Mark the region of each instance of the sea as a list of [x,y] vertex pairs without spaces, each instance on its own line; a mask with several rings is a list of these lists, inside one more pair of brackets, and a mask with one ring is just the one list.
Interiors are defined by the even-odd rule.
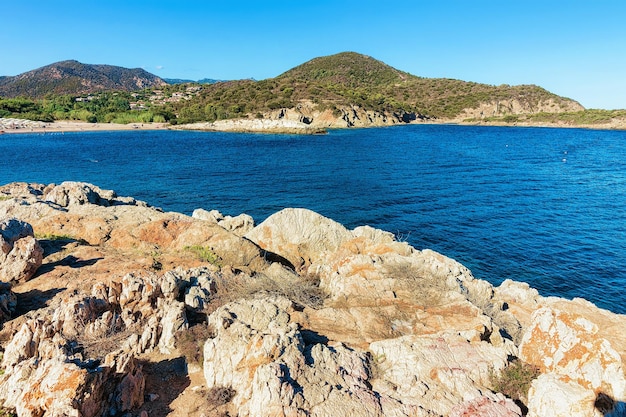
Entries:
[[582,297],[603,308],[626,314],[626,160],[626,132],[567,128],[495,127],[447,125],[411,125],[379,128],[330,130],[326,135],[311,136],[180,131],[122,131],[0,135],[0,184],[15,182],[59,183],[63,181],[85,181],[167,210],[191,214],[195,208],[216,209],[227,215],[250,214],[257,224],[285,207],[305,207],[352,228],[363,224],[386,230],[418,249],[429,248],[455,259],[471,269],[474,276],[498,285],[506,279],[527,282],[545,296]]

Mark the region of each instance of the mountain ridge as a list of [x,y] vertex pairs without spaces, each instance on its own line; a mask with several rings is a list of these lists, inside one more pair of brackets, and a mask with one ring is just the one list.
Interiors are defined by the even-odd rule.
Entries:
[[[366,126],[379,126],[409,123],[419,120],[460,122],[470,120],[478,122],[507,118],[506,123],[530,116],[584,111],[584,107],[574,100],[559,96],[535,85],[492,85],[445,78],[424,78],[392,67],[374,58],[355,52],[342,52],[334,55],[313,58],[274,77],[262,80],[245,79],[202,84],[198,82],[168,85],[164,80],[142,69],[130,69],[106,65],[90,65],[71,60],[63,61],[16,76],[0,78],[0,97],[30,96],[38,100],[51,94],[81,96],[109,90],[136,91],[128,101],[134,105],[128,109],[145,109],[164,116],[169,123],[180,125],[209,122],[227,119],[282,119],[300,122],[316,128]],[[98,111],[92,103],[88,111],[96,115]],[[9,111],[16,117],[15,111]]]
[[162,79],[140,68],[131,69],[118,66],[102,64],[85,64],[75,60],[63,60],[14,76],[6,76],[0,77],[0,96],[12,98],[22,96],[32,98],[42,98],[49,94],[68,94],[77,95],[94,93],[102,91],[115,90],[131,91],[160,86],[167,84]]

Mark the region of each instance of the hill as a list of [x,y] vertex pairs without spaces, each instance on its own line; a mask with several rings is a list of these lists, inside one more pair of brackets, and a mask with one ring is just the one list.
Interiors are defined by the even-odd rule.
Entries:
[[399,70],[371,57],[352,52],[344,52],[339,54],[313,59],[274,78],[259,81],[243,80],[218,83],[207,86],[193,99],[173,106],[173,111],[179,115],[180,122],[212,121],[222,119],[246,117],[259,118],[288,118],[329,127],[380,125],[408,122],[417,119],[454,119],[483,118],[497,116],[542,113],[556,113],[585,110],[582,106],[573,100],[561,97],[534,85],[509,86],[505,85],[497,86],[444,78],[423,78]]
[[19,97],[42,98],[49,94],[60,95],[64,94],[81,95],[104,91],[118,90],[133,91],[153,87],[161,86],[166,84],[162,79],[142,69],[130,69],[117,66],[84,64],[73,60],[69,60],[51,64],[16,76],[6,76],[0,78],[0,97]]
[[[0,77],[0,113],[0,117],[11,117],[47,121],[67,119],[88,121],[125,123],[158,121],[202,129],[223,129],[211,123],[219,120],[234,119],[242,120],[253,124],[242,129],[255,129],[257,119],[300,123],[317,131],[321,129],[360,126],[380,126],[408,123],[418,120],[465,123],[519,123],[534,124],[551,123],[571,125],[577,121],[615,119],[617,114],[590,114],[576,101],[556,95],[536,85],[496,86],[453,79],[419,77],[397,69],[371,57],[353,52],[344,52],[334,55],[315,58],[272,78],[258,81],[251,79],[229,81],[205,80],[191,83],[174,79],[165,81],[140,69],[129,69],[105,65],[88,65],[73,61],[64,61],[13,77]],[[21,96],[31,97],[33,101],[11,98]],[[107,91],[113,90],[125,93],[112,95]]]

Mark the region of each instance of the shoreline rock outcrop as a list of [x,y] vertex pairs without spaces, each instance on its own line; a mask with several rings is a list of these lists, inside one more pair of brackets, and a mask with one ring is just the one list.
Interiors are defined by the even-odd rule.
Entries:
[[[602,416],[626,402],[626,317],[599,308],[586,301],[543,297],[527,284],[508,280],[497,286],[474,277],[464,265],[431,250],[417,250],[389,233],[363,225],[352,230],[307,209],[283,209],[256,226],[249,216],[226,217],[217,211],[196,210],[192,217],[164,211],[90,184],[69,182],[57,185],[15,183],[0,187],[0,217],[3,257],[0,267],[20,265],[0,287],[1,350],[0,405],[14,409],[19,416],[73,415],[100,416],[120,414],[158,416],[173,410],[174,415],[305,416],[573,416]],[[499,381],[516,359],[539,372],[520,396],[500,389]],[[40,246],[40,261],[36,255],[8,257],[22,239]],[[162,370],[183,356],[186,365],[163,378]],[[27,269],[31,279],[19,279]]]

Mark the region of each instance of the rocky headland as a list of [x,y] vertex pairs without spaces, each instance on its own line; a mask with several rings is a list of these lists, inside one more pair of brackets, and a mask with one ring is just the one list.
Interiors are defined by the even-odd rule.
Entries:
[[626,396],[626,316],[600,309],[585,300],[544,297],[524,283],[506,280],[499,287],[474,277],[466,267],[434,251],[417,249],[396,240],[392,234],[366,226],[349,230],[332,220],[305,209],[283,209],[256,226],[250,216],[227,217],[216,211],[196,210],[192,216],[163,211],[148,204],[90,184],[71,182],[54,185],[15,183],[0,187],[0,340],[1,348],[0,405],[20,416],[342,416],[598,416],[623,413]]

